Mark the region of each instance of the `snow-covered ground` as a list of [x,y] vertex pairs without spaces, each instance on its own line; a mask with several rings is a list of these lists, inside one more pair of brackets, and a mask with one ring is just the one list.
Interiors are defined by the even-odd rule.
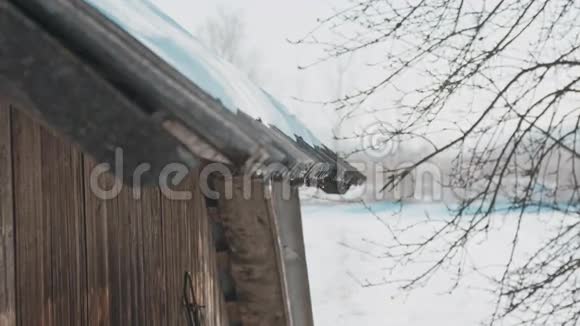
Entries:
[[[379,244],[388,244],[389,233],[385,226],[359,204],[318,205],[307,205],[303,208],[305,237],[316,326],[361,325],[415,326],[434,325],[456,326],[478,325],[486,320],[493,311],[495,296],[489,290],[492,286],[487,276],[497,276],[503,270],[498,267],[505,262],[509,254],[509,245],[512,241],[517,219],[514,214],[500,214],[494,219],[493,232],[471,245],[465,259],[468,265],[476,266],[484,273],[471,271],[467,268],[463,281],[455,291],[448,293],[454,281],[451,273],[441,272],[424,287],[407,294],[402,293],[392,286],[365,287],[361,285],[367,282],[379,282],[384,279],[392,280],[410,277],[421,270],[417,264],[398,269],[396,274],[390,276],[387,267],[390,260],[383,258],[385,251]],[[389,204],[379,204],[373,209],[390,224],[404,226],[424,219],[427,211],[435,224],[449,215],[444,206],[437,204],[413,204],[406,207],[400,216],[393,215],[399,208]],[[547,224],[555,220],[552,212],[543,212],[539,214],[531,213],[525,216],[516,256],[523,259],[540,245],[549,233]],[[416,228],[410,236],[419,239],[434,225]]]

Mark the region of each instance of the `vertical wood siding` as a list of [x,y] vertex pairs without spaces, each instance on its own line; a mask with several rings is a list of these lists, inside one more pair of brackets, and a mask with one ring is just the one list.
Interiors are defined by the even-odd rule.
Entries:
[[42,191],[41,168],[40,127],[21,114],[18,110],[14,110],[12,122],[13,138],[15,233],[16,269],[17,325],[51,325],[54,317],[50,315],[50,306],[52,301],[49,297],[49,289],[51,273],[50,266],[50,241],[48,229],[49,224],[42,209],[42,205],[44,198]]
[[[219,285],[216,267],[216,254],[204,200],[195,177],[190,177],[180,185],[181,189],[193,190],[193,198],[187,201],[169,200],[156,188],[141,189],[141,198],[135,199],[133,189],[125,186],[119,196],[111,200],[100,200],[92,191],[88,180],[95,163],[71,145],[17,110],[8,110],[0,106],[0,326],[124,325],[187,325],[183,300],[184,274],[188,272],[192,274],[198,303],[204,306],[204,326],[228,326],[223,295]],[[106,174],[100,181],[106,190],[115,180]]]
[[12,143],[10,120],[10,109],[7,102],[0,98],[0,325],[14,325],[16,320],[15,305],[15,271],[14,248],[14,227],[13,204],[13,193],[12,186],[13,182],[12,169],[11,143]]
[[[42,199],[41,216],[44,232],[43,245],[43,258],[46,263],[44,270],[45,286],[49,300],[49,320],[47,324],[58,326],[73,326],[86,324],[86,298],[83,294],[86,287],[85,232],[85,224],[83,198],[83,187],[82,158],[81,153],[67,143],[60,140],[44,128],[40,128],[40,165],[41,173],[35,177],[40,177]],[[16,209],[27,205],[32,198],[21,198],[17,203]],[[20,120],[31,121],[19,115]],[[19,234],[27,232],[22,230]]]

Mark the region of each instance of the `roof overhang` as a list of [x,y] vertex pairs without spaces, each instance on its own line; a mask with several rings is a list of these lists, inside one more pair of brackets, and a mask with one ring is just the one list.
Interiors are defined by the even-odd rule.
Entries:
[[[115,164],[116,150],[120,148],[124,151],[123,178],[129,182],[135,168],[142,163],[151,163],[151,171],[144,176],[145,183],[154,183],[167,163],[182,163],[191,168],[201,160],[225,161],[241,173],[248,172],[288,179],[294,183],[319,187],[329,193],[344,193],[352,185],[364,182],[364,176],[327,148],[292,139],[275,128],[265,125],[241,112],[234,113],[224,108],[221,102],[213,98],[127,33],[85,2],[77,0],[0,0],[0,91],[22,104],[22,108],[31,111],[52,128],[64,134],[99,161]],[[176,132],[175,126],[180,126],[180,132]]]

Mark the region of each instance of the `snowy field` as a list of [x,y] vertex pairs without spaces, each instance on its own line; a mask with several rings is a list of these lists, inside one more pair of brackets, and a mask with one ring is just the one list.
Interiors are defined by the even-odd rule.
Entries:
[[[441,272],[424,287],[407,294],[402,293],[393,286],[363,287],[366,282],[380,282],[384,279],[401,279],[412,276],[421,271],[420,266],[413,265],[400,268],[393,276],[388,273],[389,260],[384,258],[385,250],[380,244],[388,244],[389,233],[385,226],[363,207],[357,204],[321,205],[304,205],[303,212],[308,262],[316,325],[321,326],[360,325],[417,326],[434,325],[457,326],[480,325],[493,313],[495,296],[489,290],[493,287],[487,276],[498,276],[502,270],[498,267],[507,260],[517,218],[512,214],[498,213],[493,220],[493,232],[470,246],[465,257],[466,265],[477,267],[478,273],[466,267],[465,276],[457,289],[450,293],[450,288],[455,283],[451,272]],[[427,211],[434,224],[447,218],[448,213],[441,204],[413,204],[406,207],[400,216],[395,216],[398,207],[388,204],[381,204],[373,207],[379,216],[390,224],[405,226],[424,219]],[[547,231],[558,219],[555,212],[529,213],[525,216],[516,257],[522,260],[547,238]],[[431,225],[414,230],[410,236],[420,239]]]

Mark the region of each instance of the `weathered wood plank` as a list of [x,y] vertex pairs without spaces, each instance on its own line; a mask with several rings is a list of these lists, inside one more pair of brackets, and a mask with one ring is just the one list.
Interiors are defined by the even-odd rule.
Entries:
[[[198,171],[194,171],[194,175],[191,178],[190,182],[192,193],[192,211],[189,220],[192,251],[190,259],[192,268],[194,275],[195,290],[200,304],[206,306],[204,309],[204,324],[214,326],[213,316],[214,307],[211,303],[212,298],[211,291],[213,289],[212,276],[209,269],[209,260],[213,257],[208,249],[210,242],[209,236],[210,232],[207,226],[207,210],[205,206],[205,201],[199,192],[197,175]],[[200,257],[204,257],[204,259],[197,259]]]
[[[157,274],[159,270],[159,263],[162,252],[162,239],[158,236],[144,233],[149,232],[160,233],[161,224],[160,220],[161,210],[158,190],[154,188],[133,189],[129,187],[125,187],[116,200],[118,201],[116,214],[120,220],[120,266],[122,299],[121,304],[123,308],[121,320],[123,324],[147,325],[151,323],[159,323],[164,312],[162,308],[165,300],[163,293],[164,284],[165,280],[161,278],[163,274]],[[147,292],[156,296],[151,302],[146,302]],[[148,305],[153,310],[148,310]]]
[[[197,263],[197,270],[200,277],[198,282],[200,282],[199,286],[202,291],[202,299],[206,307],[205,312],[206,324],[212,326],[227,325],[223,319],[221,304],[223,303],[223,295],[219,283],[219,277],[217,267],[216,247],[212,234],[212,228],[204,195],[202,194],[197,180],[194,180],[193,191],[193,202],[195,206],[195,212],[194,227],[192,234],[197,241],[197,255],[193,258]],[[196,257],[206,257],[203,259],[196,259]]]
[[[183,299],[184,277],[185,273],[189,272],[193,277],[196,299],[201,303],[200,292],[197,284],[198,276],[198,272],[195,268],[193,256],[195,251],[194,237],[192,224],[195,217],[193,200],[177,200],[174,198],[170,198],[165,194],[161,194],[161,203],[163,219],[164,262],[166,275],[167,297],[167,325],[177,325],[185,321],[185,311],[183,308]],[[188,177],[174,190],[185,191],[191,191],[193,184],[192,177]]]
[[82,325],[88,325],[89,302],[88,299],[88,286],[87,255],[87,230],[86,207],[85,196],[86,198],[85,184],[89,182],[85,179],[85,156],[78,147],[73,146],[73,151],[71,157],[72,166],[76,169],[73,172],[74,177],[77,182],[73,183],[76,187],[72,191],[78,194],[82,194],[82,197],[76,197],[78,201],[75,206],[79,213],[82,213],[82,222],[77,225],[79,249],[83,251],[79,253],[79,260],[74,262],[79,263],[78,270],[81,274],[79,277],[80,287],[78,295],[83,307],[82,318],[83,316],[83,321]]
[[53,134],[25,114],[17,110],[13,110],[13,150],[15,185],[16,260],[18,275],[16,279],[19,318],[18,325],[82,325],[86,322],[85,279],[85,246],[81,155],[76,149]]
[[[112,235],[108,233],[109,223],[108,212],[105,203],[95,196],[94,192],[89,182],[85,182],[85,200],[87,252],[87,286],[88,316],[88,325],[93,326],[110,325],[112,320],[111,316],[112,294],[111,289],[112,283],[110,270],[111,266],[109,248]],[[89,180],[91,172],[96,165],[91,159],[85,159],[85,180]],[[111,175],[104,175],[100,182],[102,189],[111,189],[106,186],[111,186],[114,180]]]
[[[85,293],[86,289],[85,236],[85,229],[82,156],[80,152],[69,143],[49,131],[45,127],[40,127],[41,151],[42,215],[36,217],[45,222],[47,237],[45,244],[44,254],[49,263],[45,275],[49,292],[50,301],[43,304],[50,306],[51,325],[73,326],[86,324],[86,306]],[[26,268],[35,268],[33,265]]]
[[197,176],[199,172],[194,170],[189,177],[173,190],[181,191],[186,190],[191,193],[191,200],[180,200],[161,195],[163,218],[163,233],[167,287],[167,323],[172,325],[184,321],[183,297],[184,276],[187,271],[193,275],[193,284],[197,303],[203,306],[204,325],[211,326],[229,325],[224,307],[223,295],[219,284],[216,257],[216,251],[212,235],[205,199],[199,188]]
[[133,303],[132,293],[133,279],[137,277],[132,271],[133,251],[133,245],[131,241],[133,225],[130,196],[125,188],[118,197],[109,202],[111,215],[116,220],[117,242],[117,254],[118,268],[116,278],[119,282],[114,288],[113,294],[118,300],[115,309],[119,314],[120,325],[128,325],[139,324],[133,318],[135,313]]
[[[98,199],[93,193],[87,195],[87,212],[92,212],[88,227],[93,228],[88,235],[89,266],[100,267],[89,272],[90,297],[95,306],[91,308],[93,312],[90,318],[91,325],[123,325],[127,324],[144,325],[165,325],[166,315],[165,273],[163,263],[163,246],[160,201],[159,191],[155,188],[145,188],[137,191],[125,186],[116,198],[109,200]],[[114,177],[107,173],[101,179],[102,189],[111,189],[115,181]],[[95,166],[95,162],[87,162],[89,172]]]
[[207,201],[199,185],[199,180],[194,180],[193,189],[193,200],[196,211],[195,216],[198,227],[192,233],[199,243],[199,257],[206,257],[202,259],[192,257],[201,265],[200,269],[202,278],[200,286],[204,292],[204,303],[207,307],[205,311],[206,325],[213,326],[231,326],[226,307],[224,292],[221,287],[219,270],[218,265],[218,255],[214,230],[214,217],[210,217]]
[[12,162],[11,111],[8,101],[4,99],[0,96],[0,325],[5,326],[16,326],[15,288],[15,265],[14,257],[15,253],[14,242],[14,223]]
[[[95,163],[71,146],[21,113],[14,115],[14,142],[15,181],[18,185],[14,192],[17,236],[16,251],[19,276],[16,286],[18,325],[181,325],[185,317],[182,298],[185,272],[190,272],[194,278],[194,285],[198,303],[204,306],[205,326],[228,325],[223,296],[219,286],[215,248],[204,198],[200,191],[195,177],[189,177],[180,189],[194,190],[192,200],[176,201],[162,198],[158,188],[141,189],[141,199],[135,199],[133,189],[125,186],[118,196],[110,200],[98,199],[89,182]],[[106,174],[99,180],[103,189],[110,189],[116,181],[111,174]]]
[[277,181],[272,183],[271,206],[273,210],[273,217],[276,221],[277,231],[281,242],[282,256],[284,263],[285,286],[289,304],[291,317],[293,325],[308,326],[313,326],[313,315],[308,278],[307,265],[301,215],[299,194],[297,188],[284,188],[290,186],[283,182]]
[[50,247],[48,223],[44,217],[42,210],[43,197],[41,171],[41,148],[40,127],[29,118],[18,110],[12,110],[13,136],[13,151],[15,222],[16,269],[18,277],[16,279],[17,324],[21,326],[50,325],[51,317],[51,310],[45,305],[49,300],[49,291],[50,263],[47,251]]
[[[98,197],[93,189],[87,189],[87,239],[88,278],[90,315],[89,325],[141,325],[143,321],[142,307],[144,300],[143,289],[144,285],[143,274],[143,244],[140,202],[134,201],[132,189],[124,186],[117,196],[109,200],[105,200]],[[111,190],[117,181],[113,175],[107,173],[102,175],[99,182],[103,190]],[[85,165],[87,169],[85,175],[89,176],[95,165],[90,159]]]
[[[241,318],[244,325],[253,325],[262,326],[287,324],[281,277],[279,272],[278,257],[276,250],[277,242],[273,234],[273,226],[270,219],[270,208],[264,192],[264,183],[260,180],[253,180],[251,198],[248,200],[244,199],[243,179],[237,176],[233,181],[233,199],[221,197],[220,202],[221,217],[231,251],[231,270],[236,284]],[[221,193],[225,194],[225,183],[221,182]]]
[[235,283],[231,275],[230,260],[230,252],[224,229],[220,221],[219,203],[215,200],[206,200],[206,211],[208,218],[209,226],[211,230],[211,235],[215,257],[214,269],[213,273],[217,279],[215,283],[214,298],[214,304],[216,308],[216,325],[220,325],[237,326],[241,323],[239,313],[233,315],[229,312],[228,303],[236,300],[237,298]]
[[[157,188],[138,189],[141,199],[135,199],[133,189],[125,187],[116,198],[103,202],[92,194],[88,194],[87,206],[88,228],[97,228],[88,232],[88,248],[89,269],[96,264],[108,266],[99,270],[89,272],[90,301],[107,307],[90,307],[107,313],[103,316],[94,312],[90,315],[90,325],[123,325],[128,324],[151,325],[178,325],[184,322],[183,296],[184,276],[187,271],[193,275],[196,298],[199,304],[206,306],[207,326],[218,325],[216,315],[221,313],[222,307],[217,305],[221,296],[215,266],[215,249],[211,238],[206,208],[201,193],[194,191],[192,200],[172,200],[163,196]],[[179,186],[179,190],[189,190],[198,188],[194,177],[190,177]],[[110,189],[113,181],[112,176],[104,176],[103,189]],[[105,291],[95,291],[99,279]],[[99,218],[107,222],[98,224]],[[95,263],[94,258],[105,262]]]
[[142,206],[143,243],[144,261],[143,267],[144,293],[144,301],[142,310],[144,315],[144,326],[164,326],[167,319],[166,303],[167,299],[165,276],[162,223],[160,191],[156,188],[143,189]]

